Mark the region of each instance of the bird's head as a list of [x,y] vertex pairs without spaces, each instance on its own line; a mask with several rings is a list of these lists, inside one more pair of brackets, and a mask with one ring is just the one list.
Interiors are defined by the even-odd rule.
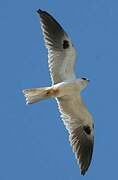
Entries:
[[87,86],[90,81],[88,78],[82,77],[80,80],[79,78],[80,90],[81,91]]

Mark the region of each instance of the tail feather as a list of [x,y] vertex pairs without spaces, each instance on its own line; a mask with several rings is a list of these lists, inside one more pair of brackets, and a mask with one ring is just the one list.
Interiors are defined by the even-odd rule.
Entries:
[[51,95],[49,92],[50,92],[50,88],[46,87],[44,88],[38,88],[26,89],[22,91],[26,99],[26,104],[32,104],[48,98],[52,96]]

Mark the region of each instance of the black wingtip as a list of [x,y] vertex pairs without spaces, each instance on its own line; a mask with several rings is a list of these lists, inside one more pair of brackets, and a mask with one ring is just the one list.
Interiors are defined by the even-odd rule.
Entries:
[[83,170],[81,170],[81,175],[85,176],[83,175],[85,175],[85,171]]
[[38,9],[37,12],[39,15],[43,12],[41,9]]

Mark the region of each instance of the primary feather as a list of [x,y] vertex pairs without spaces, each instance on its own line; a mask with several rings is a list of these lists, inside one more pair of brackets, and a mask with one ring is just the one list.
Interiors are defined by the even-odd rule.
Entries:
[[67,34],[59,24],[51,15],[44,11],[40,10],[38,10],[39,15],[40,15],[41,24],[42,32],[43,30],[45,44],[48,49],[48,60],[52,83],[56,84],[63,81],[70,79],[75,79],[74,68],[76,56],[76,52],[74,47],[73,47],[72,43]]

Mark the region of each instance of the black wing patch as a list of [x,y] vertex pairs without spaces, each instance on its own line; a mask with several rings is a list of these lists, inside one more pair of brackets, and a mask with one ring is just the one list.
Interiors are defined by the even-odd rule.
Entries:
[[65,40],[63,42],[63,49],[65,49],[69,48],[69,41]]

